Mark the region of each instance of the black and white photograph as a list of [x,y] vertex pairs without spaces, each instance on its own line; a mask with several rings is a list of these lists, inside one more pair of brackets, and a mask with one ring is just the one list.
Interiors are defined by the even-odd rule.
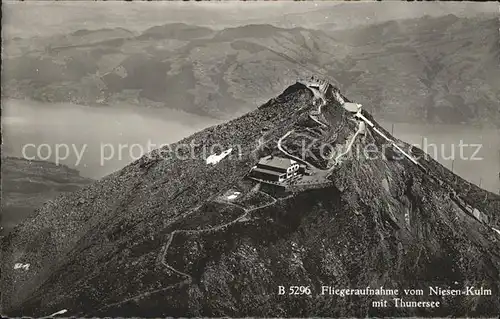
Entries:
[[500,11],[499,2],[370,1],[2,1],[0,284],[0,313],[1,317],[64,318],[183,318],[438,317],[496,318],[500,313]]

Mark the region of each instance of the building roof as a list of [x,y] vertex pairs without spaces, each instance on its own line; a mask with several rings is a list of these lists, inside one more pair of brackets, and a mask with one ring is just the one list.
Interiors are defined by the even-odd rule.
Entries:
[[285,170],[291,166],[296,163],[296,161],[286,158],[277,157],[273,156],[268,156],[260,159],[258,164],[274,167],[282,169],[286,169]]
[[252,172],[258,172],[270,175],[280,176],[285,174],[286,173],[278,172],[266,169],[256,167],[252,169]]

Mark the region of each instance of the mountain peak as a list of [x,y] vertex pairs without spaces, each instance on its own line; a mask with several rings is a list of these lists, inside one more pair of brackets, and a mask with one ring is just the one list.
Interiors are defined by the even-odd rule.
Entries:
[[[206,129],[178,142],[155,151],[115,173],[72,194],[63,196],[40,208],[36,216],[16,230],[2,247],[2,275],[3,309],[9,315],[37,315],[67,309],[70,316],[291,316],[375,316],[394,315],[391,309],[372,308],[373,296],[366,296],[356,309],[321,295],[322,286],[351,287],[383,286],[401,290],[409,288],[427,290],[431,286],[463,288],[467,285],[500,291],[500,248],[496,245],[500,206],[499,196],[476,189],[477,194],[493,199],[483,206],[464,189],[465,181],[451,176],[441,165],[383,130],[360,104],[349,101],[334,85],[314,77],[300,80],[258,109],[226,123]],[[500,301],[493,294],[476,297],[474,306],[455,309],[454,304],[470,305],[464,295],[450,301],[439,296],[416,296],[415,300],[440,302],[456,316],[487,314],[488,309],[500,309]],[[309,298],[289,299],[275,293],[282,282],[292,282],[315,291]],[[401,308],[399,315],[438,315],[436,308]],[[14,267],[18,263],[31,265],[28,271]]]

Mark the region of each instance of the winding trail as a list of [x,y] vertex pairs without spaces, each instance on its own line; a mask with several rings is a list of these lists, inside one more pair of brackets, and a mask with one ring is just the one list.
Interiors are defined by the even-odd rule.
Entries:
[[[426,174],[432,177],[441,185],[446,184],[440,178],[436,178],[415,158],[406,152],[393,140],[388,137],[368,119],[362,114],[362,107],[359,103],[357,110],[352,109],[352,105],[347,105],[345,101],[337,90],[335,93],[335,99],[343,106],[345,110],[352,114],[353,112],[355,118],[360,120],[357,132],[354,135],[345,151],[338,155],[335,159],[333,166],[328,171],[332,170],[340,164],[340,159],[350,151],[355,140],[359,134],[366,130],[366,124],[381,137],[389,143],[409,160],[418,167]],[[324,96],[326,89],[324,88],[329,85],[324,81],[319,82],[305,81],[301,82],[308,87],[314,94],[314,101],[320,98],[322,102],[319,104],[317,112],[310,114],[311,119],[323,126],[324,124],[317,119],[316,116],[321,115],[321,107],[326,104],[326,100]],[[450,199],[462,202],[463,200],[457,195],[455,190],[453,188],[453,196],[450,196]],[[488,224],[485,224],[496,233],[500,235],[500,231]],[[472,213],[465,211],[471,215]],[[479,219],[474,217],[477,221]],[[481,219],[479,221],[484,223]],[[316,89],[318,86],[320,89]]]
[[[327,90],[329,85],[326,81],[321,82],[303,81],[299,82],[303,84],[310,89],[314,96],[313,99],[313,104],[318,100],[322,101],[318,105],[318,109],[314,112],[308,115],[312,120],[321,126],[329,128],[329,125],[322,122],[316,117],[320,116],[322,113],[322,106],[326,105],[327,101],[326,102],[325,94]],[[287,138],[295,130],[290,130],[285,134],[278,140],[277,145],[278,149],[286,156],[295,160],[309,167],[313,171],[324,171],[309,162],[290,153],[283,148],[282,144],[283,140]]]
[[[358,129],[349,143],[345,151],[338,155],[335,159],[334,165],[330,168],[323,170],[313,165],[305,160],[293,155],[283,148],[282,143],[294,130],[289,131],[278,140],[277,146],[280,151],[288,157],[308,166],[311,170],[319,172],[329,172],[339,165],[341,157],[342,157],[349,153],[358,135],[366,131],[365,121],[359,121]],[[330,126],[320,121],[317,117],[322,114],[322,107],[327,103],[325,95],[329,85],[327,82],[321,82],[301,81],[305,86],[309,88],[314,95],[313,99],[313,103],[319,100],[321,101],[318,105],[318,109],[309,115],[310,118],[321,126],[330,128]],[[361,114],[359,115],[373,126],[373,124]],[[342,97],[336,92],[339,98],[343,101]]]
[[[426,174],[430,176],[442,186],[446,182],[434,176],[415,158],[406,152],[393,140],[388,137],[380,130],[368,119],[362,114],[362,106],[357,103],[357,110],[352,109],[352,105],[347,104],[338,91],[335,91],[335,95],[334,98],[342,105],[344,109],[350,113],[354,113],[354,117],[360,120],[358,130],[353,137],[345,151],[337,156],[333,165],[328,171],[332,170],[340,164],[341,157],[347,154],[351,149],[355,139],[362,131],[367,131],[371,134],[371,130],[366,130],[366,124],[375,132],[389,143],[409,160],[418,167]],[[321,107],[326,104],[325,94],[329,85],[327,81],[316,81],[300,80],[300,82],[310,89],[314,95],[313,102],[319,99],[322,101],[318,106],[318,110],[310,114],[309,113],[310,118],[320,125],[325,126],[317,117],[321,115]],[[500,235],[500,231],[487,223],[473,216],[473,214],[464,209],[464,211],[493,230],[496,233]],[[457,195],[455,190],[453,188],[452,192],[454,195],[449,198],[455,201],[462,202],[464,201]]]
[[232,202],[217,200],[218,203],[226,204],[240,209],[244,211],[244,213],[232,221],[219,225],[199,230],[174,230],[170,235],[168,240],[162,248],[158,257],[159,262],[170,271],[185,278],[185,279],[175,284],[160,288],[161,289],[150,290],[128,298],[121,301],[105,305],[94,311],[90,314],[96,313],[110,307],[117,306],[132,301],[136,301],[141,298],[147,296],[174,288],[178,288],[193,282],[192,276],[173,267],[166,262],[166,256],[175,235],[180,233],[189,234],[196,234],[207,233],[221,230],[235,224],[244,219],[252,212],[275,204],[279,200],[262,191],[257,191],[257,192],[265,195],[271,199],[271,202],[266,203],[250,209],[248,209],[241,205]]
[[213,232],[224,229],[234,224],[247,217],[251,212],[273,205],[277,202],[277,199],[261,191],[257,191],[260,193],[272,198],[272,201],[270,202],[251,209],[248,209],[241,205],[234,203],[226,201],[216,201],[219,203],[230,205],[237,208],[241,209],[245,212],[235,219],[229,222],[216,226],[207,228],[200,230],[174,230],[171,234],[168,241],[163,247],[159,259],[162,265],[163,265],[168,269],[179,275],[186,277],[191,281],[192,277],[188,274],[178,270],[166,263],[165,259],[171,244],[175,235],[179,233],[183,233],[192,235]]
[[305,160],[293,155],[283,148],[282,144],[283,140],[287,138],[290,134],[294,132],[294,130],[290,130],[278,140],[277,145],[278,149],[284,154],[289,157],[303,164],[308,166],[310,169],[319,171],[322,170],[316,167],[312,164]]
[[[326,105],[326,101],[325,94],[328,88],[328,83],[326,82],[320,83],[322,84],[316,83],[306,82],[306,86],[310,88],[314,95],[314,100],[321,100],[321,102],[318,106],[318,110],[312,114],[310,114],[311,119],[312,119],[320,125],[330,127],[323,123],[315,117],[321,115],[322,110],[322,106]],[[366,130],[366,126],[365,122],[369,123],[369,125],[373,126],[373,123],[367,119],[358,111],[361,118],[358,125],[358,129],[350,141],[345,151],[340,154],[335,158],[333,166],[325,171],[330,171],[337,167],[340,163],[340,159],[351,151],[353,145],[358,135],[364,133]],[[337,100],[342,103],[345,102],[344,100],[338,92],[335,92]],[[312,86],[319,86],[319,90],[314,87]]]
[[[324,95],[325,94],[328,87],[328,83],[321,83],[323,84],[317,83],[307,82],[306,86],[310,89],[314,96],[313,99],[313,103],[314,103],[318,100],[322,101],[318,104],[318,109],[310,114],[309,115],[310,118],[318,124],[323,127],[325,127],[329,128],[329,125],[321,121],[320,121],[318,117],[322,115],[322,107],[327,103],[326,99]],[[320,88],[316,90],[316,86]]]

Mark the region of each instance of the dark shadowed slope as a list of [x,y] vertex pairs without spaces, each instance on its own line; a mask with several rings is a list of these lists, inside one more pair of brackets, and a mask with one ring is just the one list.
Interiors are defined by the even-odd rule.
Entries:
[[[381,148],[387,144],[382,135],[392,139],[366,111],[361,113],[373,126],[360,133],[359,119],[343,109],[334,97],[335,89],[329,86],[325,105],[318,109],[318,101],[313,102],[313,91],[298,82],[256,110],[230,122],[203,130],[172,146],[196,143],[192,151],[183,147],[178,156],[169,158],[166,150],[156,151],[113,174],[78,191],[58,198],[40,208],[37,215],[5,240],[2,246],[2,306],[5,314],[42,316],[67,308],[68,315],[123,316],[260,316],[382,316],[443,315],[462,316],[496,315],[499,311],[500,236],[489,226],[499,227],[500,200],[498,196],[473,187],[432,160],[420,160],[419,166],[406,158],[397,159],[399,152],[393,147]],[[492,296],[413,296],[411,300],[438,300],[443,304],[438,308],[372,308],[370,302],[381,298],[365,296],[320,296],[321,285],[345,288],[385,287],[394,289],[421,288],[427,293],[429,286],[458,289],[473,286],[491,290]],[[301,158],[297,148],[304,139],[310,144],[315,141],[303,160],[317,167],[314,182],[307,185],[293,184],[287,192],[244,178],[260,156],[271,154],[283,156],[281,149]],[[216,165],[206,165],[203,152],[216,143],[236,151]],[[278,285],[306,285],[313,291],[311,296],[279,296]],[[369,143],[379,146],[378,157],[348,156],[347,146],[351,144],[353,150]],[[485,224],[469,215],[467,205],[479,208],[490,220]],[[325,144],[333,160],[314,159]],[[15,263],[31,263],[29,270],[13,269]],[[394,141],[403,150],[420,155],[402,142]],[[238,198],[229,196],[240,191]]]

